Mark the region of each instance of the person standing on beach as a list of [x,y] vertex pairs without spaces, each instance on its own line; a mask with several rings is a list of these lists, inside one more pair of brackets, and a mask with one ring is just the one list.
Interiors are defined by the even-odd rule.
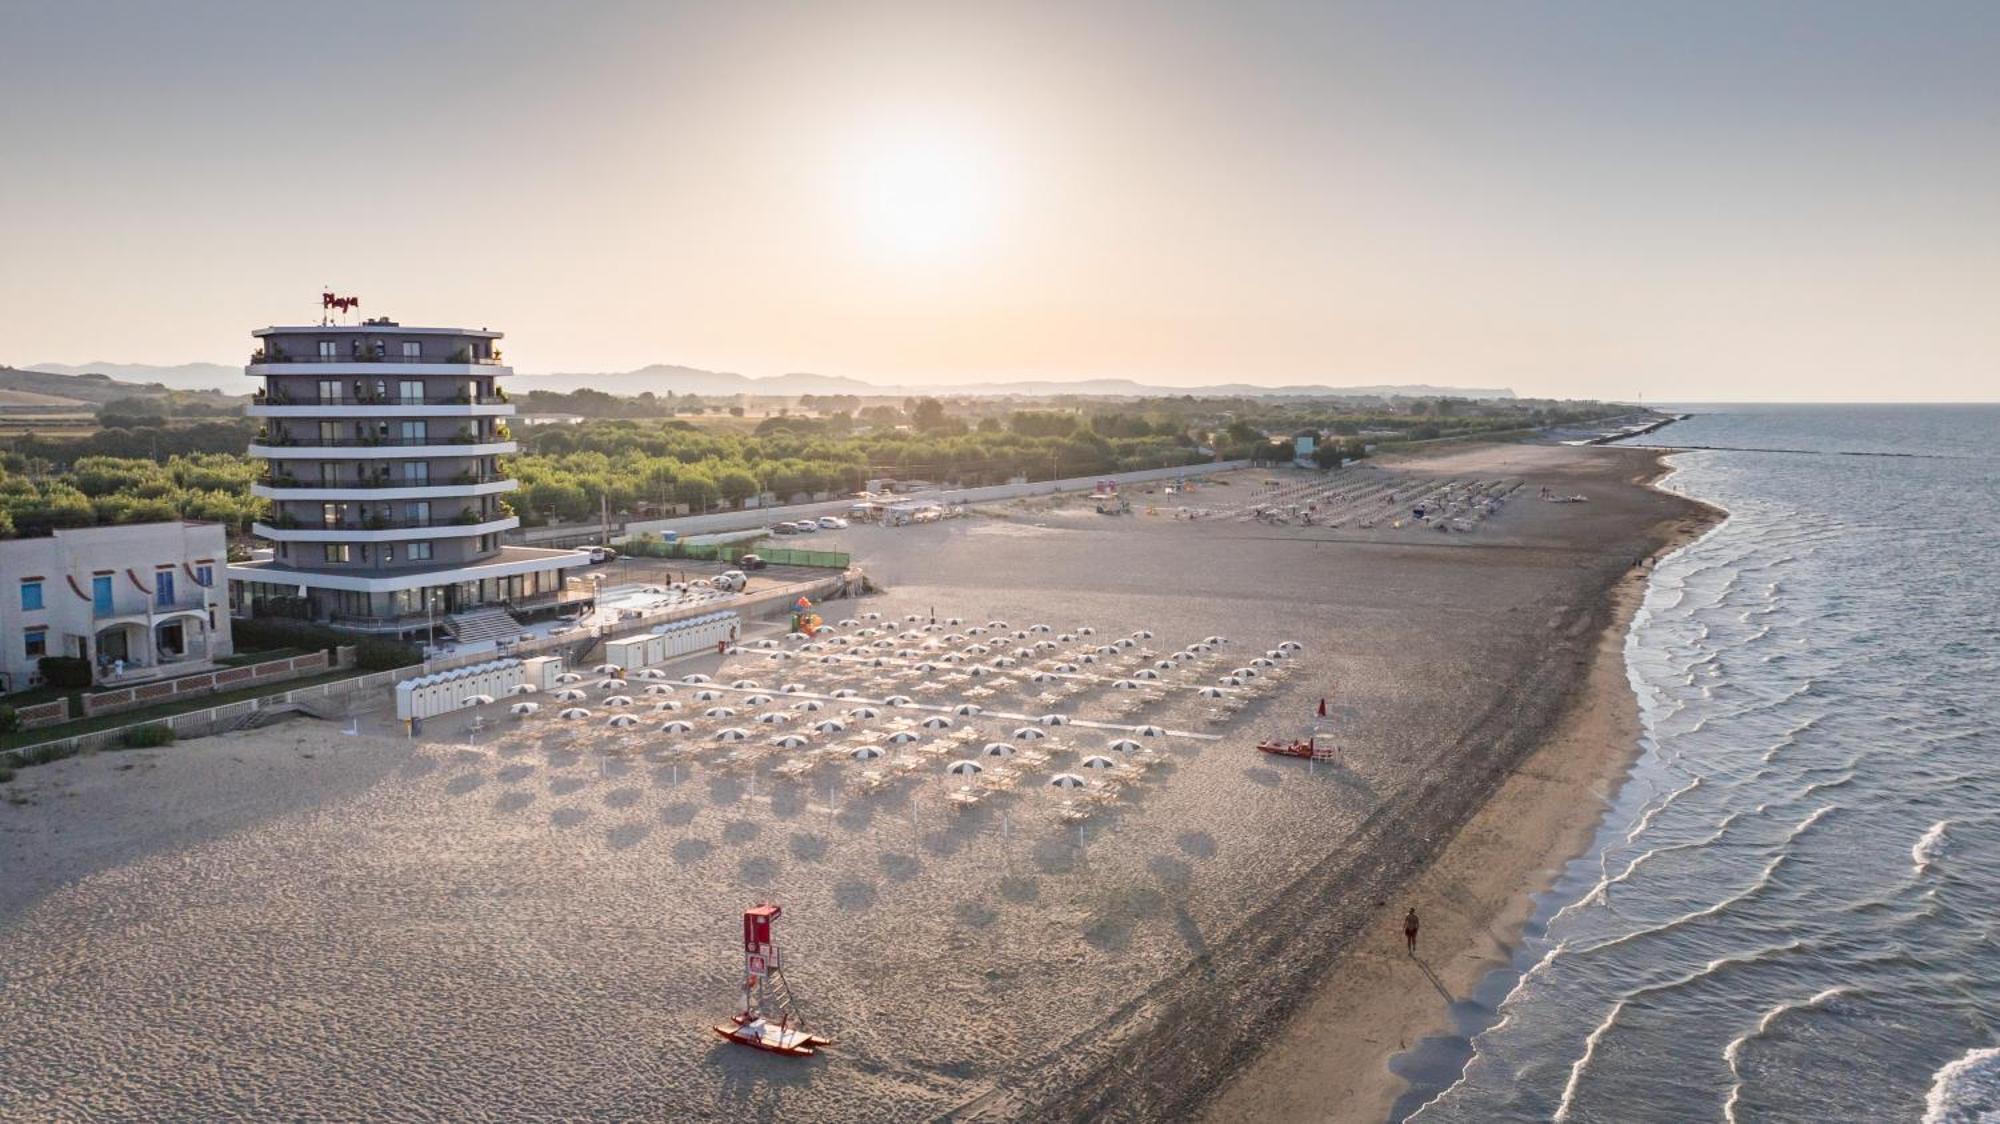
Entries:
[[1413,957],[1419,929],[1420,922],[1416,911],[1412,906],[1408,911],[1404,920],[1404,934],[1406,938],[1406,952]]

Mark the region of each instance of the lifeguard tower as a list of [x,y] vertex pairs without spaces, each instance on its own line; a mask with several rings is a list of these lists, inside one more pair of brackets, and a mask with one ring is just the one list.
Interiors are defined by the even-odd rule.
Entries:
[[782,954],[773,937],[772,927],[783,911],[776,905],[759,905],[746,910],[743,915],[743,942],[745,959],[744,1006],[740,1012],[732,1015],[728,1023],[715,1025],[714,1031],[728,1041],[775,1053],[797,1057],[812,1056],[820,1046],[831,1045],[832,1039],[805,1031],[802,1015],[782,971]]

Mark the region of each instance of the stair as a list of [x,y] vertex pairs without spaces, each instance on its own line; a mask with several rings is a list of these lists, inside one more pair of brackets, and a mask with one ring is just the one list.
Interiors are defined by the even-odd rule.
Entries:
[[445,618],[445,629],[461,644],[515,639],[520,633],[520,626],[505,609],[490,607],[450,615]]

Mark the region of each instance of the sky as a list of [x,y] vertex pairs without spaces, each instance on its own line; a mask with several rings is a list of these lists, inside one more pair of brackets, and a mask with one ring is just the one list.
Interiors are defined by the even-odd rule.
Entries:
[[245,361],[254,327],[314,321],[322,288],[362,297],[361,311],[410,323],[496,327],[517,371],[611,371],[665,362],[762,376],[804,370],[895,384],[1124,376],[1173,386],[1220,382],[1508,386],[1522,394],[1650,401],[2000,399],[2000,4],[1944,3],[1166,3],[341,3],[0,0],[0,363]]

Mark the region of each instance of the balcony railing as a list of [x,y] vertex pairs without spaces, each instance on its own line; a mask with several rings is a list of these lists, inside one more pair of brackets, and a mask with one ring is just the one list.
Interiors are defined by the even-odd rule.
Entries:
[[345,396],[333,398],[305,395],[268,395],[260,392],[253,400],[253,406],[419,406],[508,404],[504,397],[496,394],[492,397],[469,396],[464,394],[429,396]]
[[335,532],[414,529],[478,525],[512,517],[501,513],[482,514],[475,512],[472,517],[458,516],[421,519],[371,517],[364,520],[351,519],[333,523],[317,520],[280,517],[262,522],[273,529]]
[[114,598],[110,605],[106,606],[93,602],[93,618],[101,620],[110,618],[191,610],[199,610],[207,607],[207,601],[201,592],[187,593],[181,592],[163,602],[156,596]]
[[296,355],[281,351],[274,352],[263,350],[253,351],[249,360],[252,365],[275,364],[321,364],[380,363],[500,365],[503,361],[499,350],[485,356],[462,351],[447,356],[429,355],[413,356],[387,353],[370,348],[364,348],[347,354],[325,355],[316,354]]
[[257,482],[269,488],[332,489],[448,487],[499,482],[512,478],[502,473],[485,474],[459,474],[448,478],[442,477],[415,479],[392,477],[372,477],[330,480],[303,478],[292,476],[261,476]]
[[459,444],[466,445],[501,443],[512,440],[510,436],[465,434],[440,435],[420,437],[327,438],[259,435],[252,443],[264,447],[326,447],[349,448],[380,447],[423,447]]

